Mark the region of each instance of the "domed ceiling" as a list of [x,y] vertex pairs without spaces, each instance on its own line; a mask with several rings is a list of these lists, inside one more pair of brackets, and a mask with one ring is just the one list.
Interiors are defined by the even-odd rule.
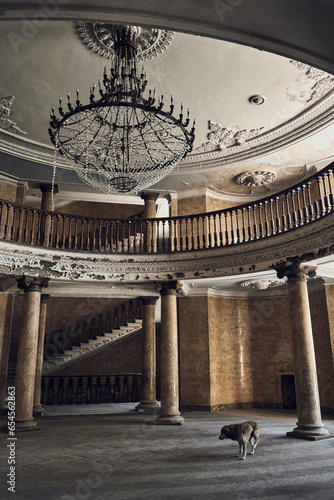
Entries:
[[[155,46],[146,53],[144,64],[150,89],[156,87],[158,95],[164,94],[166,104],[173,94],[176,114],[182,102],[185,108],[190,108],[190,117],[196,119],[196,134],[193,151],[174,170],[170,175],[151,188],[163,193],[172,191],[190,193],[210,188],[218,197],[242,202],[262,197],[285,188],[317,171],[332,161],[334,154],[334,120],[333,103],[334,77],[322,71],[283,57],[236,44],[179,33],[164,32]],[[0,144],[1,174],[27,182],[32,194],[40,181],[51,182],[54,156],[48,133],[50,111],[52,106],[58,107],[59,95],[65,99],[68,91],[74,96],[79,87],[81,101],[89,103],[89,90],[102,76],[104,67],[109,65],[107,28],[102,25],[50,21],[39,27],[28,21],[2,21],[0,37]],[[57,161],[57,182],[60,189],[59,198],[67,192],[89,192],[94,190],[81,182],[63,158]]]

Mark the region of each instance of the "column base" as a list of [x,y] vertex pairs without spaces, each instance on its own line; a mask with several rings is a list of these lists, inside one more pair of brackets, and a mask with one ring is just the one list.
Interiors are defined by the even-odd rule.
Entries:
[[33,415],[36,416],[40,416],[44,414],[44,407],[40,404],[33,406]]
[[22,421],[16,421],[15,424],[15,433],[20,432],[30,431],[35,430],[40,430],[40,428],[37,423],[33,418],[32,420]]
[[155,401],[151,401],[153,402],[142,402],[137,405],[135,409],[136,409],[137,412],[144,413],[151,413],[156,411],[160,409],[160,408],[159,404]]
[[184,418],[179,414],[177,415],[161,415],[155,420],[156,424],[163,425],[182,425],[184,421]]
[[287,432],[287,436],[297,438],[315,441],[316,440],[326,439],[334,436],[327,431],[323,426],[302,425],[297,427],[293,431]]

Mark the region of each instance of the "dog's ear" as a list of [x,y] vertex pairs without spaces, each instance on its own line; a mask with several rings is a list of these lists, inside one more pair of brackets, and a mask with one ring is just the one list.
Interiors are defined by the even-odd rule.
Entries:
[[222,432],[226,433],[224,434],[226,435],[230,435],[230,429],[226,426],[225,426],[222,428]]

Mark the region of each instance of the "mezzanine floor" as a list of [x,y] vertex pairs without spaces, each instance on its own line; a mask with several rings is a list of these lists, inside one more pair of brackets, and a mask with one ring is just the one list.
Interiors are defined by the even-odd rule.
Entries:
[[[42,430],[17,434],[16,449],[16,494],[8,492],[6,482],[8,449],[6,433],[1,433],[1,499],[14,498],[18,500],[150,500],[186,500],[293,499],[334,499],[334,438],[318,441],[307,441],[286,437],[285,433],[295,427],[296,415],[294,411],[266,410],[232,410],[212,413],[188,412],[184,414],[185,422],[183,426],[162,426],[153,424],[155,416],[139,414],[133,411],[134,404],[120,405],[97,405],[86,407],[49,407],[45,416],[37,418]],[[254,456],[248,456],[245,462],[237,459],[238,444],[233,441],[218,441],[220,426],[248,419],[258,420],[261,428],[260,443]],[[322,415],[325,426],[330,432],[334,432],[334,415]],[[87,410],[85,415],[75,414]]]

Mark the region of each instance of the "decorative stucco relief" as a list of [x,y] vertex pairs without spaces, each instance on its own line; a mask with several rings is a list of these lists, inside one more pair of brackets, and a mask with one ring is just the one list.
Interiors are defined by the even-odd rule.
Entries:
[[277,176],[277,174],[271,171],[266,171],[262,170],[260,171],[244,172],[238,176],[237,175],[236,182],[237,184],[246,186],[247,187],[253,187],[265,185],[270,183],[274,181]]
[[243,287],[252,289],[265,290],[269,288],[273,288],[282,286],[286,283],[285,280],[281,279],[261,279],[259,280],[253,280],[245,281],[240,284],[242,288]]
[[224,127],[221,125],[211,121],[209,121],[208,124],[210,132],[207,135],[208,141],[195,150],[199,152],[203,151],[212,151],[216,150],[221,151],[225,151],[227,147],[237,145],[242,145],[248,140],[254,137],[259,134],[263,127],[256,129],[248,130],[246,129],[237,131],[237,130],[232,129]]
[[290,63],[299,69],[304,72],[299,78],[288,87],[287,92],[287,96],[288,100],[296,100],[303,103],[310,103],[318,100],[334,90],[334,76],[323,71],[300,62],[291,60]]
[[11,107],[14,100],[14,96],[4,97],[0,98],[0,128],[8,132],[23,135],[27,132],[22,131],[13,121],[9,119],[11,112]]

